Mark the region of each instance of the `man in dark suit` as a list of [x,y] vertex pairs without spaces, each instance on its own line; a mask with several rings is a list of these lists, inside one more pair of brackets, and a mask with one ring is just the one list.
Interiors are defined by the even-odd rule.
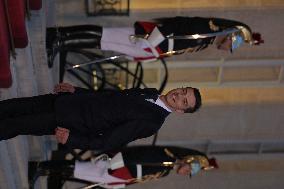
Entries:
[[206,48],[210,45],[214,45],[221,50],[232,51],[239,47],[242,43],[257,44],[263,42],[259,33],[253,33],[248,25],[238,21],[219,18],[193,17],[184,17],[178,16],[176,17],[157,19],[151,22],[136,22],[133,27],[127,27],[108,28],[92,25],[82,25],[54,28],[47,29],[47,47],[49,54],[57,50],[61,50],[73,48],[99,48],[103,50],[109,50],[121,53],[140,61],[147,60],[156,60],[156,58],[189,52],[196,52]]
[[50,94],[32,97],[6,100],[0,102],[0,140],[5,140],[20,135],[51,135],[55,134],[58,142],[64,144],[68,147],[72,148],[102,150],[103,151],[120,147],[134,140],[151,136],[159,130],[168,115],[172,112],[183,113],[187,112],[194,113],[201,105],[201,97],[198,89],[188,87],[175,89],[169,92],[165,95],[158,96],[158,91],[155,89],[131,89],[120,91],[91,92],[88,90],[80,88],[75,88],[69,84],[63,83],[55,87],[55,92],[70,92],[62,94]]
[[29,179],[31,187],[39,176],[53,176],[60,177],[63,179],[75,178],[100,184],[104,187],[109,188],[125,185],[134,184],[161,178],[166,176],[173,170],[175,170],[177,174],[187,176],[192,176],[196,174],[201,170],[208,170],[214,168],[219,168],[214,158],[209,159],[204,153],[196,150],[178,147],[168,146],[134,146],[121,149],[121,150],[113,156],[109,155],[113,158],[109,161],[108,156],[100,156],[91,162],[83,162],[63,160],[55,160],[40,162],[29,162]]

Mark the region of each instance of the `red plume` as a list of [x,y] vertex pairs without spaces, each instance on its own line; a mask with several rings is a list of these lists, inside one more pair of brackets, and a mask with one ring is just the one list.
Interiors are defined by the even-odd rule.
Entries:
[[217,169],[219,168],[219,167],[215,158],[210,158],[209,160],[208,158],[209,165]]
[[264,43],[264,41],[261,37],[261,34],[259,33],[252,33],[253,44],[256,45],[261,45],[259,44]]

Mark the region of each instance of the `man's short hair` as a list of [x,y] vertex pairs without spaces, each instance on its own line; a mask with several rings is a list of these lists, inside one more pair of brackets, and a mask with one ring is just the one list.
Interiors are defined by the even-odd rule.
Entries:
[[194,107],[191,107],[185,110],[185,113],[193,113],[197,111],[201,106],[202,104],[201,95],[199,91],[199,89],[191,87],[188,87],[192,89],[193,89],[194,95],[196,100],[195,105]]

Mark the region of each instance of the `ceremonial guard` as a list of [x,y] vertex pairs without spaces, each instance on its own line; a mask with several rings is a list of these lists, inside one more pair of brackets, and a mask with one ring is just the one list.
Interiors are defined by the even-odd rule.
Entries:
[[196,52],[205,49],[210,45],[215,44],[218,49],[231,51],[237,48],[243,43],[248,43],[252,45],[259,44],[263,42],[259,33],[253,33],[248,25],[238,21],[230,20],[219,18],[189,17],[182,17],[178,17],[157,19],[152,22],[136,22],[133,27],[113,27],[109,28],[92,25],[82,25],[54,28],[47,28],[47,50],[49,57],[49,63],[51,66],[54,57],[58,51],[65,50],[72,48],[99,48],[103,50],[108,50],[120,53],[133,60],[142,61],[152,61],[157,59],[157,58],[180,54],[187,52]]
[[115,154],[113,158],[109,158],[109,156],[104,154],[89,162],[56,161],[34,162],[29,162],[29,181],[32,186],[38,177],[38,176],[57,175],[64,178],[69,177],[73,177],[92,182],[95,184],[88,186],[99,186],[107,188],[115,188],[124,187],[130,184],[139,183],[157,179],[168,175],[171,170],[175,170],[178,175],[187,175],[192,176],[196,174],[201,170],[207,170],[218,167],[214,158],[210,159],[203,153],[195,150],[178,147],[166,146],[133,146],[135,147],[123,148],[120,152]]

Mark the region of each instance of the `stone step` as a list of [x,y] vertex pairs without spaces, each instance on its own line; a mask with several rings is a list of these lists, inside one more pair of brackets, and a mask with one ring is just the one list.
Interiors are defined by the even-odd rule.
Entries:
[[[29,38],[29,46],[24,49],[17,49],[16,51],[17,55],[15,60],[11,56],[10,65],[13,77],[13,85],[8,89],[0,89],[0,100],[19,97],[34,96],[34,95],[50,93],[52,91],[54,84],[58,82],[57,72],[57,68],[51,69],[47,68],[47,60],[45,50],[46,10],[46,5],[48,1],[43,0],[43,6],[41,10],[37,11],[31,11],[31,15],[30,20],[26,20],[26,24]],[[31,136],[18,136],[16,138],[0,142],[0,189],[28,189],[28,160],[45,160],[49,158],[51,151],[55,149],[55,146],[50,137],[46,136],[39,137]],[[46,179],[40,179],[36,184],[36,189],[42,189],[46,188]]]

